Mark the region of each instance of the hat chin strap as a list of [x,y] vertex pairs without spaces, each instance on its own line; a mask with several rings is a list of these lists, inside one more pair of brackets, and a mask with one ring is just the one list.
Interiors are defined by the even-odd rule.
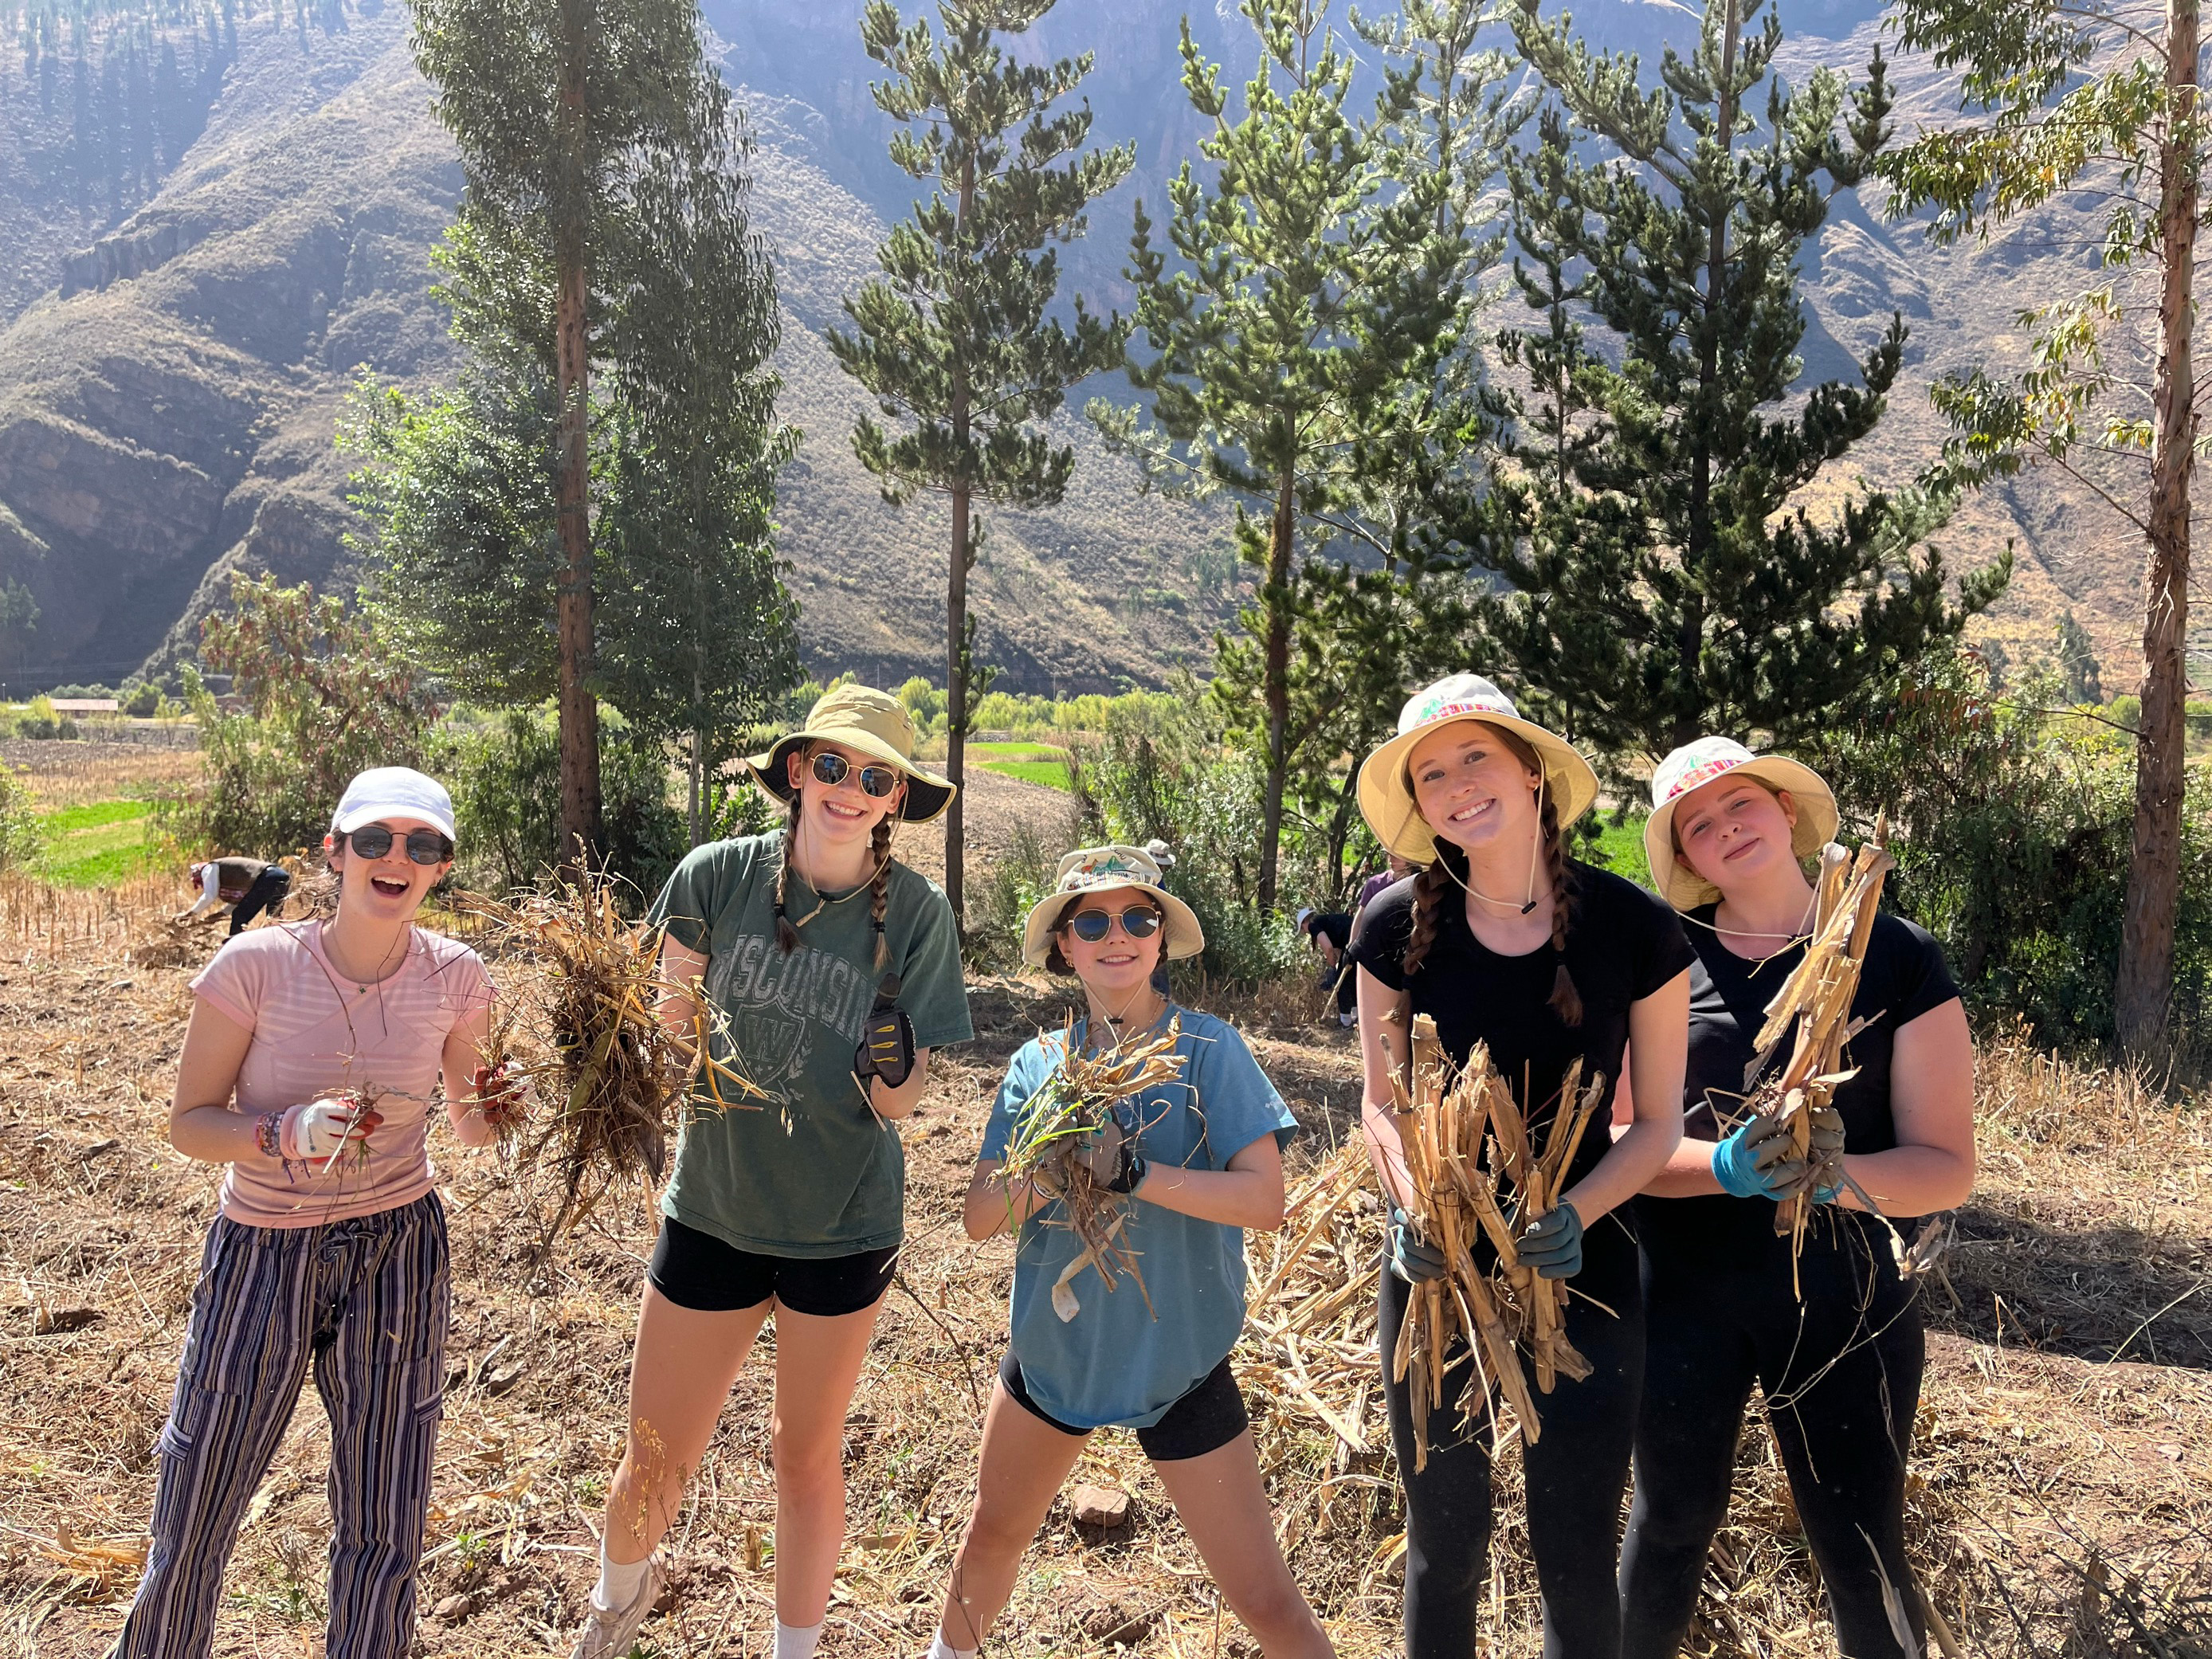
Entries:
[[1548,783],[1548,773],[1540,769],[1540,781],[1536,794],[1537,827],[1531,841],[1529,862],[1522,902],[1488,895],[1473,887],[1470,882],[1461,878],[1439,854],[1437,862],[1470,896],[1492,905],[1515,908],[1518,915],[1525,917],[1533,912],[1539,901],[1535,890],[1537,860],[1542,845],[1541,811]]

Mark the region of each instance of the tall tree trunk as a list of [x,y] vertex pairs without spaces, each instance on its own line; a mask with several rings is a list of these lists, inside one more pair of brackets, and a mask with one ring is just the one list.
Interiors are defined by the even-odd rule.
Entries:
[[[964,933],[964,744],[967,719],[967,586],[970,561],[971,486],[966,472],[971,426],[965,364],[956,344],[951,369],[951,421],[956,469],[959,469],[951,488],[951,541],[948,589],[947,640],[947,776],[956,790],[945,816],[945,893],[957,923]],[[956,271],[969,256],[963,236],[974,204],[975,173],[972,155],[963,163],[957,205],[956,235],[961,244],[952,261]]]
[[586,70],[591,43],[591,9],[586,0],[567,0],[561,9],[566,59],[562,91],[562,191],[556,205],[556,372],[561,405],[556,439],[556,506],[562,561],[556,584],[557,700],[562,864],[594,856],[602,840],[598,708],[591,682],[593,652],[593,600],[589,517],[588,432],[587,240],[586,234]]
[[2187,592],[2191,532],[2189,491],[2197,427],[2191,343],[2194,246],[2197,211],[2195,141],[2186,126],[2195,112],[2199,46],[2198,0],[2166,0],[2166,126],[2160,153],[2160,235],[2163,270],[2160,349],[2154,367],[2153,447],[2136,807],[2115,999],[2116,1030],[2123,1049],[2134,1059],[2154,1059],[2166,1036],[2179,900],[2185,773],[2184,751]]
[[[1713,542],[1711,502],[1714,463],[1705,422],[1696,421],[1693,427],[1688,545],[1682,550],[1686,592],[1677,629],[1676,703],[1667,742],[1677,748],[1694,739],[1708,723],[1700,666],[1705,605],[1701,584]],[[1708,405],[1718,377],[1719,319],[1727,287],[1727,232],[1734,186],[1729,184],[1722,200],[1710,203],[1705,313],[1699,332],[1699,401]],[[1724,155],[1732,155],[1737,106],[1734,82],[1741,27],[1741,7],[1730,0],[1725,15],[1716,112],[1717,137]]]
[[1267,769],[1263,803],[1262,836],[1256,899],[1262,912],[1273,908],[1277,895],[1280,840],[1287,773],[1288,704],[1287,680],[1290,625],[1289,569],[1294,536],[1294,476],[1286,470],[1280,477],[1270,535],[1263,671],[1264,694],[1267,708]]

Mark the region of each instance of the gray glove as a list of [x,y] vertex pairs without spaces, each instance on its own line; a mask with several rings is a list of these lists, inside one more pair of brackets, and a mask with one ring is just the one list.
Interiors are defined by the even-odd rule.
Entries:
[[1389,1210],[1389,1256],[1391,1273],[1407,1283],[1417,1285],[1444,1277],[1447,1265],[1442,1251],[1419,1240],[1406,1213],[1394,1204]]
[[1125,1195],[1134,1191],[1148,1172],[1148,1163],[1135,1148],[1136,1125],[1133,1110],[1125,1102],[1114,1108],[1106,1121],[1085,1137],[1076,1153],[1076,1160],[1103,1189]]

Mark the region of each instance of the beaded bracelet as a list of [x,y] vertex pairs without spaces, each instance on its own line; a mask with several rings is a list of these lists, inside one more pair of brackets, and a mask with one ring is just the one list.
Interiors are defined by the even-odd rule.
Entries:
[[281,1128],[283,1114],[280,1111],[271,1111],[261,1115],[255,1121],[254,1136],[257,1149],[265,1157],[282,1159]]

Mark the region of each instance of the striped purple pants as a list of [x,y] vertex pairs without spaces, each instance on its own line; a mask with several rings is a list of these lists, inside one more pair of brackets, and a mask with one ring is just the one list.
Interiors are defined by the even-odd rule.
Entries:
[[449,1296],[447,1245],[443,1211],[434,1193],[391,1212],[305,1229],[267,1229],[217,1218],[209,1235],[171,1414],[157,1444],[158,1472],[146,1572],[113,1651],[114,1659],[206,1659],[224,1577],[246,1508],[279,1449],[309,1365],[332,1426],[328,1494],[334,1528],[329,1553],[327,1659],[400,1659],[413,1645],[416,1579],[442,1397]]

